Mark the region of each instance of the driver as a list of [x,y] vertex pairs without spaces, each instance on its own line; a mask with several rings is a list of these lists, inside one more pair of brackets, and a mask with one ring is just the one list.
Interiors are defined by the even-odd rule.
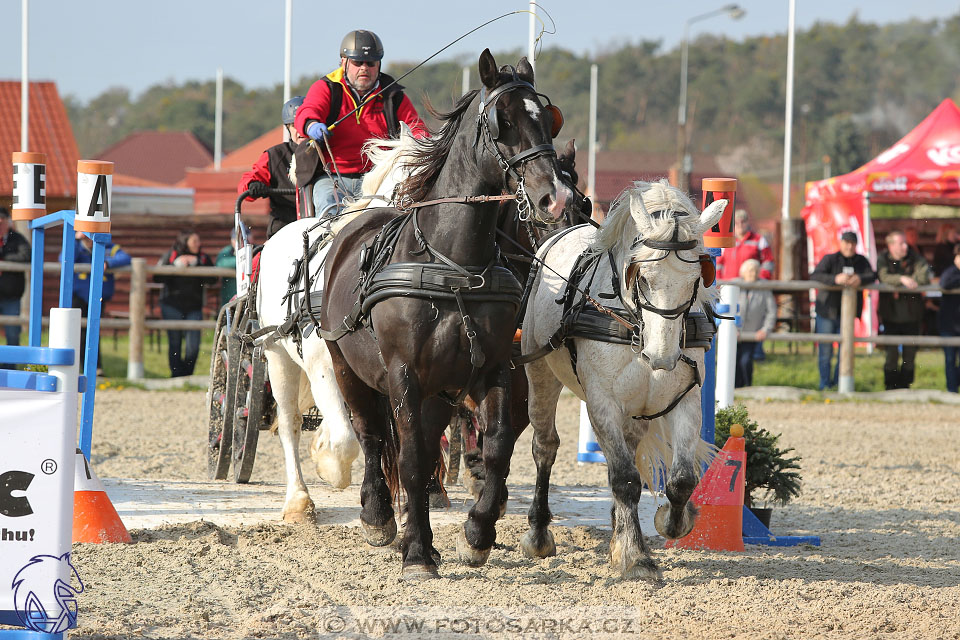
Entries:
[[245,200],[251,201],[256,198],[269,197],[270,205],[270,219],[266,235],[268,239],[285,225],[297,219],[296,195],[266,195],[266,188],[295,189],[289,175],[291,160],[297,145],[305,139],[293,126],[295,114],[305,99],[301,96],[295,96],[284,103],[281,114],[283,126],[289,134],[290,140],[266,149],[251,170],[244,173],[238,185],[238,195],[249,190],[251,195]]
[[[360,197],[363,175],[372,167],[362,152],[362,145],[372,138],[398,137],[400,122],[408,123],[415,137],[426,137],[428,132],[408,97],[404,96],[401,85],[394,84],[384,91],[395,80],[380,70],[384,51],[380,38],[371,31],[355,30],[345,36],[340,47],[340,67],[312,85],[302,105],[296,114],[295,129],[306,137],[317,140],[332,173],[335,165],[340,174],[342,188],[355,197]],[[338,203],[343,194],[335,194],[332,179],[318,165],[313,191],[313,200],[317,216],[322,215],[329,206]],[[325,138],[329,144],[333,163],[327,158]],[[347,114],[351,114],[331,130],[332,125]],[[354,112],[357,105],[367,99],[368,103]]]

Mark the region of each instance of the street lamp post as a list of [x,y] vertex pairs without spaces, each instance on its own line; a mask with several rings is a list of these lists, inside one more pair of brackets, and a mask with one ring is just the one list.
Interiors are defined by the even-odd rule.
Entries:
[[681,53],[681,76],[680,99],[678,115],[678,152],[677,163],[678,187],[685,192],[689,189],[689,175],[692,164],[687,150],[688,138],[686,127],[687,123],[687,87],[688,65],[688,47],[690,26],[694,23],[717,15],[726,14],[733,19],[739,19],[745,15],[745,10],[736,4],[729,4],[718,9],[692,17],[685,22]]

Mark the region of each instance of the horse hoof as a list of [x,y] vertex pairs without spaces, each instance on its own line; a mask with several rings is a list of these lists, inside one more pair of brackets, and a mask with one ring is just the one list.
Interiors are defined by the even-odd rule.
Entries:
[[307,511],[285,511],[283,514],[283,521],[290,524],[316,524],[316,514],[312,507]]
[[544,529],[540,535],[533,529],[529,529],[524,535],[521,541],[521,547],[524,555],[530,558],[538,559],[556,555],[556,547],[553,534],[549,529]]
[[376,526],[366,523],[361,520],[362,533],[365,540],[369,545],[376,547],[381,547],[389,545],[396,538],[397,530],[397,526],[396,519],[391,518],[389,522],[382,526]]
[[680,522],[675,525],[672,524],[671,507],[671,503],[666,503],[659,506],[654,517],[654,525],[659,535],[669,539],[676,539],[684,537],[691,532],[695,524],[697,514],[697,510],[693,503],[688,502],[685,507],[683,515]]
[[296,524],[307,524],[316,522],[315,506],[312,500],[307,493],[302,491],[295,494],[294,498],[288,500],[284,506],[283,515],[283,521]]
[[421,581],[439,578],[439,574],[436,566],[427,565],[411,564],[402,567],[401,579],[405,581]]
[[444,493],[429,493],[429,504],[431,508],[438,509],[448,509],[451,505],[449,498]]
[[353,459],[348,460],[334,455],[332,451],[323,444],[319,433],[310,448],[311,457],[314,462],[316,471],[319,477],[336,489],[343,489],[350,485]]
[[621,574],[621,578],[630,580],[637,579],[652,581],[662,580],[662,574],[658,566],[650,556],[635,545],[629,542],[625,544],[615,537],[610,544],[610,563],[613,569]]
[[461,529],[457,538],[456,545],[457,553],[460,561],[472,567],[480,567],[486,563],[491,552],[491,548],[483,550],[473,548],[466,539],[464,530]]
[[647,557],[642,559],[629,568],[621,572],[622,578],[626,580],[644,580],[654,582],[659,582],[663,580],[662,573],[660,569],[652,559]]
[[485,485],[485,480],[475,477],[469,467],[463,475],[463,485],[469,492],[475,500],[479,500],[481,494]]

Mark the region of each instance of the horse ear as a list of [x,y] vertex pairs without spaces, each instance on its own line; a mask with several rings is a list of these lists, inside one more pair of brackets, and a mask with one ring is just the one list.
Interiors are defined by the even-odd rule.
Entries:
[[575,158],[576,150],[575,139],[570,139],[560,154],[560,158],[574,160]]
[[534,69],[526,57],[522,57],[517,66],[517,74],[520,79],[534,86]]
[[726,199],[719,199],[710,204],[702,213],[699,220],[701,228],[704,232],[714,226],[721,218],[728,202]]
[[480,79],[484,86],[490,89],[495,88],[498,77],[498,74],[496,62],[488,47],[481,54],[479,60],[479,73]]
[[413,137],[412,130],[408,124],[402,121],[399,122],[400,130],[398,138],[402,140],[402,139],[411,138]]

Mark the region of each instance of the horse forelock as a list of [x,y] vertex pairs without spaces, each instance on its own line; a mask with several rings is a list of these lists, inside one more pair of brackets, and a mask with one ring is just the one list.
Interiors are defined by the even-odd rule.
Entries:
[[595,251],[631,251],[630,259],[659,252],[643,245],[632,246],[638,236],[653,240],[671,240],[676,228],[679,242],[694,239],[702,242],[699,225],[699,212],[688,196],[668,183],[665,179],[654,182],[638,181],[623,191],[613,203],[591,249]]

